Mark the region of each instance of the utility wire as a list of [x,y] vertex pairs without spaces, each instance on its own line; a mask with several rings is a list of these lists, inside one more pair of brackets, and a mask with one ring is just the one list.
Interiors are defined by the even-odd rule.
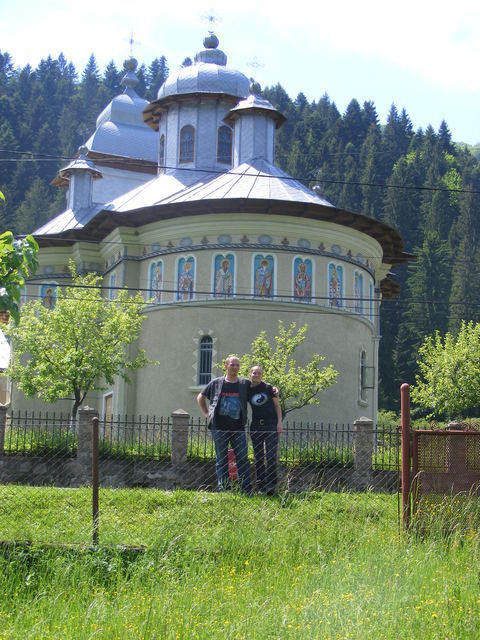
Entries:
[[[311,176],[275,176],[259,172],[255,174],[241,172],[210,169],[202,169],[196,168],[165,165],[161,165],[161,169],[180,171],[192,173],[211,174],[250,177],[254,179],[262,178],[301,182],[302,183],[320,182],[326,184],[349,186],[361,186],[385,189],[391,189],[417,191],[437,192],[479,194],[480,190],[446,187],[421,186],[393,184],[357,181],[348,181],[328,179],[323,177],[319,179]],[[70,158],[58,156],[53,157],[4,158],[0,158],[0,162],[56,162],[60,160],[71,161],[76,158]],[[145,167],[145,162],[128,161],[128,167]],[[105,165],[112,164],[117,164],[117,160],[103,159],[101,163]],[[0,152],[6,152],[0,148]]]

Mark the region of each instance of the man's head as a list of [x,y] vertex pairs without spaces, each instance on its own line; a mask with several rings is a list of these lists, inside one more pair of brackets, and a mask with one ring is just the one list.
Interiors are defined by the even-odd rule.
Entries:
[[225,362],[226,378],[230,381],[236,381],[238,377],[238,373],[240,365],[239,357],[234,354],[227,355]]

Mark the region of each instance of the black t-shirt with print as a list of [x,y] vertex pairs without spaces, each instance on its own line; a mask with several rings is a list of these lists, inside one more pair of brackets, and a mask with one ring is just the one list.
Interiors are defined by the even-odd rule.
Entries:
[[262,382],[255,386],[250,386],[248,393],[248,400],[252,408],[252,418],[251,427],[258,430],[271,429],[276,430],[277,426],[277,415],[273,401],[274,393],[271,385]]
[[[235,431],[239,431],[243,430],[241,412],[241,406],[239,382],[232,383],[225,380],[223,382],[221,395],[216,409],[215,422],[215,427],[221,430]],[[201,393],[210,400],[212,385],[211,381]]]

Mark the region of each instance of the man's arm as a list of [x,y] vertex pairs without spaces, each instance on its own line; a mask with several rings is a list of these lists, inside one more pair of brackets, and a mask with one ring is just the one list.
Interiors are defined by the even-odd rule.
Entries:
[[199,393],[197,397],[197,402],[204,417],[208,419],[208,410],[207,406],[206,397],[201,393]]
[[277,416],[277,432],[279,435],[282,431],[282,416],[281,405],[280,405],[278,397],[273,396],[275,397],[272,398]]

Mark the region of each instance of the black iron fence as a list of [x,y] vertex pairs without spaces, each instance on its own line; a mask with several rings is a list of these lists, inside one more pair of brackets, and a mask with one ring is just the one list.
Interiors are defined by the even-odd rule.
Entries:
[[[315,465],[354,467],[355,430],[352,424],[285,421],[279,444],[279,463],[285,465]],[[172,444],[172,417],[115,415],[99,417],[99,454],[101,458],[165,460],[170,459]],[[3,454],[9,456],[75,456],[78,448],[77,427],[69,415],[50,413],[37,413],[18,412],[7,415],[4,435]],[[395,471],[399,470],[400,442],[400,427],[380,428],[372,427],[372,470]],[[205,419],[189,417],[187,459],[191,461],[214,460],[215,452],[212,436]],[[253,449],[249,446],[249,457],[253,459]]]

